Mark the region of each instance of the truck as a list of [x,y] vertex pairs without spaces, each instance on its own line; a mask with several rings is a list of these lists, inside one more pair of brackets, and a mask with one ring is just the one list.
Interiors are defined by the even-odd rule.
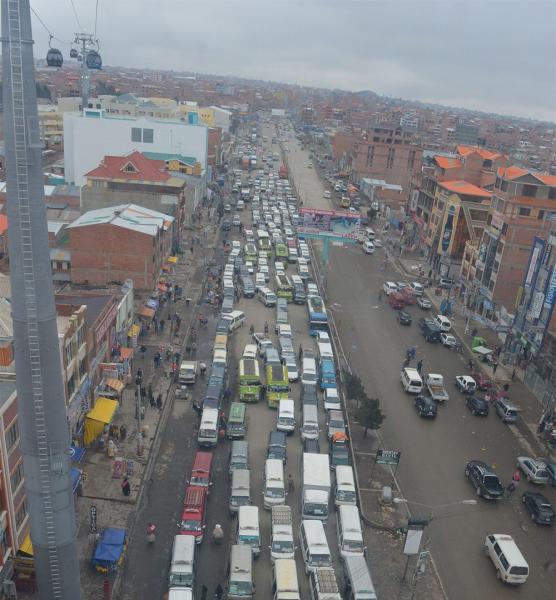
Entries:
[[330,567],[319,567],[310,572],[310,577],[311,597],[315,600],[342,600],[335,574],[334,569]]
[[271,560],[294,558],[294,549],[295,551],[293,536],[292,516],[291,507],[286,505],[272,506],[271,527]]
[[318,519],[326,522],[328,515],[329,499],[331,484],[329,458],[328,454],[303,453],[303,460],[302,510],[302,519]]
[[443,402],[448,400],[449,396],[444,386],[444,382],[442,374],[438,374],[428,373],[425,378],[425,385],[432,399],[438,402]]
[[187,385],[194,384],[196,380],[197,372],[197,361],[182,361],[179,369],[178,378],[178,383],[183,385]]
[[280,179],[287,179],[288,175],[288,170],[286,166],[282,164],[279,169],[279,175]]

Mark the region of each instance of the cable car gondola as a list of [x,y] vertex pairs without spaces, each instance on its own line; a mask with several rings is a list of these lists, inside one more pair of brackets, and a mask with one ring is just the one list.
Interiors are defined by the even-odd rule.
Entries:
[[101,55],[95,50],[89,50],[86,56],[86,60],[87,68],[100,70],[102,67],[102,62]]
[[73,48],[70,51],[70,57],[74,59],[77,59],[79,55],[77,49]]
[[60,50],[55,48],[50,47],[50,45],[53,36],[51,35],[49,40],[49,49],[47,53],[46,60],[48,67],[61,68],[63,65],[63,56]]

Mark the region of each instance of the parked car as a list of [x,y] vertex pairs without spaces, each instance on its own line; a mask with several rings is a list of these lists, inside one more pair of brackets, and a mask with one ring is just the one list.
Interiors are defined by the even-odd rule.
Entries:
[[531,519],[538,524],[545,525],[552,525],[555,515],[554,511],[548,499],[543,495],[537,492],[525,491],[522,496],[522,501],[529,512]]
[[503,497],[504,489],[496,473],[484,462],[476,460],[471,460],[466,464],[465,473],[466,476],[475,488],[477,495],[487,499],[491,499],[495,500]]
[[278,459],[285,463],[287,458],[286,443],[286,433],[279,431],[272,431],[269,435],[269,440],[267,452],[267,459]]
[[517,458],[516,466],[524,473],[527,480],[530,482],[538,484],[545,484],[549,482],[549,477],[547,469],[547,465],[545,461],[540,459],[536,459],[528,457],[521,456]]
[[405,311],[401,310],[399,310],[397,314],[397,318],[400,324],[408,326],[410,326],[412,322],[412,318],[410,314]]
[[434,320],[435,322],[442,332],[447,333],[451,330],[451,321],[445,316],[440,314],[435,316]]
[[454,284],[454,280],[445,277],[441,277],[439,281],[439,287],[443,288],[448,289],[452,288]]
[[441,332],[440,336],[442,344],[446,347],[452,348],[457,346],[457,340],[452,334],[442,333]]
[[432,302],[427,298],[423,296],[418,296],[417,299],[417,304],[421,309],[426,310],[430,310],[432,307]]
[[396,284],[390,281],[388,281],[383,284],[383,289],[384,293],[388,296],[392,294],[393,293],[398,291],[398,288]]
[[458,390],[465,394],[475,392],[477,388],[477,384],[474,378],[470,376],[466,375],[455,376],[455,384]]
[[474,416],[488,416],[489,412],[489,405],[487,401],[477,396],[467,396],[466,401],[466,405]]
[[316,439],[311,439],[305,438],[303,444],[303,452],[306,453],[315,453],[319,454],[320,452],[320,448],[319,441]]
[[415,399],[415,406],[417,410],[420,417],[427,418],[436,418],[437,414],[437,404],[432,398],[428,396],[418,395]]

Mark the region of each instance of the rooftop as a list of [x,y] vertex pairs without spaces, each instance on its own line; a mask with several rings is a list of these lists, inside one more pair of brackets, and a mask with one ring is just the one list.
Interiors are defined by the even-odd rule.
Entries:
[[462,163],[459,158],[436,155],[434,158],[434,160],[438,166],[444,169],[449,169],[453,168],[462,167]]
[[460,180],[455,181],[447,181],[438,183],[439,186],[447,190],[460,195],[473,196],[484,198],[491,198],[492,193],[466,181]]
[[67,227],[73,229],[81,227],[105,224],[109,224],[155,237],[160,229],[167,229],[170,224],[174,221],[174,218],[168,215],[132,204],[127,204],[102,208],[85,213]]
[[167,181],[171,176],[165,169],[166,166],[164,160],[153,159],[137,151],[134,151],[129,154],[124,156],[105,156],[98,167],[85,174],[86,177],[102,179],[114,179],[130,181],[136,181],[142,183],[154,182],[163,183]]
[[484,160],[495,160],[498,158],[504,157],[505,155],[501,153],[496,151],[492,151],[487,149],[474,146],[458,145],[457,148],[457,152],[462,156],[467,156],[468,154],[475,153],[479,154]]
[[106,294],[92,294],[61,295],[55,294],[55,304],[59,305],[74,306],[76,310],[83,305],[87,306],[85,321],[86,327],[89,328],[92,326],[108,304],[112,301],[113,296]]
[[176,154],[157,152],[143,152],[142,154],[149,159],[153,160],[167,162],[165,161],[175,160],[179,162],[193,166],[197,163],[196,158],[182,155]]
[[507,180],[515,180],[528,175],[534,177],[542,183],[548,186],[556,186],[556,176],[550,175],[547,173],[542,173],[526,169],[516,166],[511,166],[509,167],[502,167],[497,170],[497,175]]

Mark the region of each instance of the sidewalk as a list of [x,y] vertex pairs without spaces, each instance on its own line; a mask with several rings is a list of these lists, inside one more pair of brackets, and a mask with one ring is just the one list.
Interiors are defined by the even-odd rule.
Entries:
[[[556,460],[556,454],[537,434],[537,428],[542,412],[542,406],[540,402],[522,381],[523,371],[517,367],[504,365],[499,358],[495,374],[491,366],[479,361],[474,355],[475,366],[486,374],[500,390],[504,384],[509,385],[509,392],[512,403],[520,410],[520,417],[515,425],[509,425],[516,436],[525,438],[524,442],[535,455]],[[477,329],[477,335],[486,338],[489,349],[504,345],[503,341],[498,337],[497,333],[473,318],[457,297],[452,293],[450,299],[452,301],[453,311],[450,317],[454,334],[458,337],[464,346],[467,358],[473,356],[471,348],[472,337],[472,330]],[[418,278],[420,269],[426,273],[430,267],[423,257],[404,248],[402,256],[393,258],[398,269],[408,278]],[[435,286],[426,290],[426,295],[432,302],[435,310],[440,312],[440,305],[448,296],[448,290],[442,290],[440,294],[435,293]],[[469,315],[469,320],[466,332],[466,321]],[[513,379],[511,374],[515,371]]]

